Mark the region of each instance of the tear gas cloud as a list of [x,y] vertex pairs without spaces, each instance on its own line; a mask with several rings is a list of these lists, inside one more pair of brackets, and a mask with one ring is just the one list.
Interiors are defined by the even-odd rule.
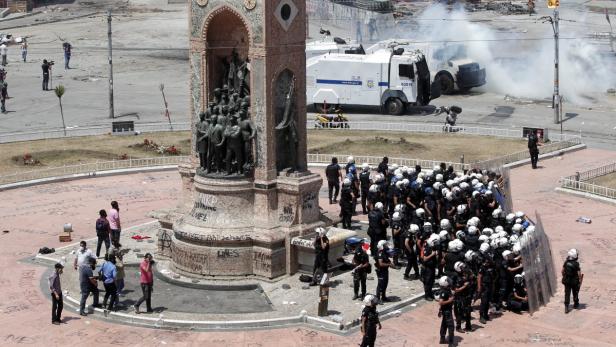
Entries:
[[[475,60],[486,68],[487,82],[481,89],[491,92],[535,99],[551,98],[553,91],[553,67],[554,51],[553,32],[549,23],[534,22],[538,17],[507,17],[500,26],[507,26],[503,32],[484,23],[470,21],[462,6],[450,11],[443,5],[435,4],[423,11],[413,25],[401,22],[392,37],[428,43],[433,49],[443,44],[462,44],[466,46],[468,58]],[[573,40],[561,39],[559,43],[560,47],[560,93],[570,102],[583,104],[591,102],[590,95],[596,93],[604,93],[616,80],[616,72],[610,67],[611,61],[599,54],[598,47],[587,40]],[[588,33],[578,33],[568,30],[566,22],[561,22],[560,38],[588,36]],[[532,33],[514,32],[525,19],[532,22],[525,26],[532,29]],[[530,38],[547,38],[543,40],[523,40]],[[449,43],[440,43],[444,41],[454,41]],[[530,28],[533,24],[539,28]]]

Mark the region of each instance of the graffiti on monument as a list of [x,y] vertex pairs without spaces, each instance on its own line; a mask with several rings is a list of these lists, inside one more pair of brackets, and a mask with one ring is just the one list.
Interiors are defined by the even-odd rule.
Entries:
[[317,205],[317,197],[315,193],[314,192],[310,192],[310,193],[304,195],[302,199],[302,208],[303,210],[307,210],[315,208]]
[[279,215],[279,222],[281,223],[290,224],[294,221],[295,217],[294,209],[292,205],[290,204],[286,204]]
[[174,255],[173,260],[175,265],[187,271],[195,273],[204,273],[204,269],[207,269],[208,259],[207,254],[203,253],[195,253],[187,249],[183,249],[175,244],[172,244],[172,252]]

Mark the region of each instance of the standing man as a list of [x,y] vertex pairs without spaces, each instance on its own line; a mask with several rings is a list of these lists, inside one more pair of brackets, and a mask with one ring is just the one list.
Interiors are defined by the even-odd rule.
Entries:
[[1,81],[0,84],[0,95],[1,107],[1,111],[2,113],[6,113],[6,107],[5,103],[8,98],[8,85],[6,81]]
[[562,282],[565,287],[565,299],[564,303],[565,307],[565,314],[569,313],[570,297],[573,293],[574,309],[579,308],[579,300],[578,295],[584,276],[581,272],[580,266],[578,260],[578,253],[577,249],[569,249],[567,259],[564,264],[561,272],[562,276]]
[[377,325],[379,330],[382,328],[376,308],[376,306],[378,299],[373,295],[367,295],[363,301],[365,305],[362,311],[361,318],[361,323],[360,328],[363,338],[360,347],[374,347],[377,334]]
[[76,270],[80,269],[82,265],[87,265],[88,263],[88,259],[90,258],[94,258],[94,253],[89,249],[87,247],[86,241],[81,240],[83,241],[80,241],[80,247],[76,252],[76,256],[74,260],[74,270]]
[[352,226],[351,223],[353,212],[353,208],[354,194],[351,185],[353,184],[349,178],[344,178],[343,185],[341,194],[340,205],[340,215],[342,218],[342,227],[345,229],[351,230]]
[[329,244],[329,240],[326,235],[326,230],[321,227],[316,228],[317,235],[314,242],[315,256],[315,260],[313,268],[313,274],[312,285],[317,285],[317,273],[319,270],[323,274],[327,273],[328,264]]
[[64,266],[60,263],[56,263],[54,267],[55,269],[51,276],[49,276],[48,281],[52,299],[52,324],[57,325],[61,324],[61,315],[63,308],[63,299],[61,285],[60,275],[62,274]]
[[424,290],[424,298],[428,301],[432,301],[435,299],[432,287],[434,286],[437,263],[438,248],[440,240],[439,236],[434,234],[425,241],[420,251],[422,264],[422,275]]
[[2,66],[6,66],[7,64],[7,53],[8,49],[5,43],[2,43],[0,46],[0,55],[2,59]]
[[25,64],[26,61],[28,48],[28,44],[26,38],[23,38],[23,40],[20,47],[21,49],[21,53],[22,59]]
[[70,43],[66,42],[64,42],[63,45],[64,56],[65,66],[65,70],[66,70],[70,69],[69,64],[71,57],[72,46]]
[[388,224],[383,211],[383,205],[381,202],[377,202],[372,210],[368,214],[368,220],[369,224],[368,229],[368,235],[370,238],[370,246],[371,256],[375,257],[377,254],[377,246],[378,242],[387,238],[386,230]]
[[528,147],[530,155],[532,168],[535,169],[537,168],[538,159],[539,153],[538,146],[542,146],[537,135],[536,130],[532,129],[529,133],[528,138]]
[[151,305],[151,295],[153,287],[153,274],[152,267],[155,262],[154,262],[150,253],[146,253],[143,260],[140,265],[140,283],[142,291],[142,297],[135,303],[134,308],[136,314],[140,314],[139,307],[145,300],[146,303],[147,313],[152,313],[153,311]]
[[410,278],[410,272],[412,268],[415,272],[414,279],[419,279],[420,275],[419,270],[417,259],[417,255],[414,248],[416,243],[416,235],[420,228],[414,224],[403,234],[403,246],[405,257],[406,255],[407,263],[404,273],[404,279],[409,280]]
[[[442,318],[440,329],[440,344],[444,344],[448,343],[450,347],[454,346],[454,320],[452,311],[453,307],[454,296],[450,288],[450,281],[447,276],[443,276],[438,281],[440,288],[439,300],[438,300],[440,308],[439,311],[438,316]],[[444,338],[448,330],[448,339]]]
[[377,245],[378,253],[375,257],[375,263],[377,278],[377,288],[376,293],[377,299],[383,302],[389,302],[390,300],[386,295],[386,290],[388,286],[389,278],[389,268],[393,266],[388,254],[388,246],[386,240],[380,240]]
[[117,201],[112,201],[111,204],[112,209],[111,209],[109,218],[109,222],[111,233],[111,241],[116,241],[121,248],[120,240],[121,226],[119,212],[119,206]]
[[[352,271],[353,277],[354,293],[353,300],[359,299],[363,299],[366,295],[366,286],[367,274],[370,268],[369,257],[362,248],[363,242],[359,242],[355,247],[353,259],[352,261],[354,268]],[[360,284],[361,286],[361,297],[359,294]]]
[[379,164],[377,170],[377,172],[385,176],[388,172],[388,157],[385,156]]
[[98,277],[94,275],[93,271],[96,267],[96,259],[90,256],[85,264],[81,265],[79,269],[80,287],[81,292],[80,309],[80,316],[87,316],[87,313],[85,312],[85,308],[86,300],[91,292],[93,296],[93,307],[100,307],[99,300],[99,291],[97,287],[97,283]]
[[105,254],[109,253],[110,243],[110,224],[108,220],[106,211],[103,209],[99,211],[99,217],[96,222],[96,232],[98,240],[97,242],[96,257],[99,258],[100,254],[101,247],[104,242],[105,246]]
[[49,82],[50,72],[51,66],[45,58],[43,61],[42,67],[43,75],[42,89],[45,91],[49,90]]
[[368,214],[367,203],[367,199],[369,194],[369,190],[371,185],[370,174],[370,168],[369,164],[365,163],[362,166],[362,171],[359,176],[360,187],[361,195],[361,202],[363,214]]
[[332,204],[336,203],[340,188],[340,183],[342,176],[340,170],[341,169],[338,163],[338,159],[335,157],[333,157],[330,164],[326,167],[325,174],[328,181],[328,189],[329,203]]
[[[108,260],[104,262],[101,268],[101,272],[103,276],[102,280],[105,290],[105,295],[103,301],[103,308],[110,310],[114,310],[114,304],[117,304],[118,300],[118,294],[116,284],[117,276],[116,259],[114,255],[109,255]],[[107,300],[111,297],[108,307],[107,304]]]

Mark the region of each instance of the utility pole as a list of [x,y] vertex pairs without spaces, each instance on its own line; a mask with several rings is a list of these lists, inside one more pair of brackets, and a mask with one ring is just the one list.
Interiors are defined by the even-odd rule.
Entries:
[[547,2],[548,8],[554,8],[554,13],[553,17],[547,16],[542,17],[543,22],[549,22],[552,26],[554,34],[555,55],[554,58],[554,85],[553,100],[552,104],[554,113],[554,124],[559,124],[561,121],[562,98],[559,94],[559,13],[558,9],[560,0],[548,0]]
[[113,74],[112,51],[112,21],[111,10],[109,9],[107,13],[108,15],[108,52],[109,74],[109,118],[114,118],[114,107],[113,84]]

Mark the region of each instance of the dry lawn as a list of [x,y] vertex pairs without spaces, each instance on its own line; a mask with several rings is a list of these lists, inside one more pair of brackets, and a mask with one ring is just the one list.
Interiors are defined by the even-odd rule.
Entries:
[[344,154],[400,157],[422,159],[432,159],[457,162],[463,154],[466,162],[471,162],[488,159],[503,155],[525,150],[526,142],[522,139],[512,139],[495,137],[448,134],[438,134],[394,132],[360,131],[318,130],[309,130],[308,135],[308,152],[313,153],[340,153]]
[[609,174],[594,178],[594,179],[588,181],[588,183],[591,183],[597,185],[614,189],[616,189],[616,172]]
[[[400,132],[308,130],[308,149],[310,153],[333,153],[415,158],[422,159],[435,159],[447,161],[458,161],[463,153],[467,162],[486,159],[526,149],[524,140],[479,136],[468,136],[452,134],[421,134]],[[59,166],[120,159],[124,155],[130,158],[143,158],[161,156],[154,151],[144,149],[134,146],[142,143],[147,139],[166,146],[174,145],[183,154],[190,154],[190,135],[187,131],[140,134],[136,136],[117,136],[108,135],[11,143],[0,145],[0,174],[6,174]],[[23,165],[23,158],[25,154],[31,155],[33,160],[41,161],[39,165]]]

